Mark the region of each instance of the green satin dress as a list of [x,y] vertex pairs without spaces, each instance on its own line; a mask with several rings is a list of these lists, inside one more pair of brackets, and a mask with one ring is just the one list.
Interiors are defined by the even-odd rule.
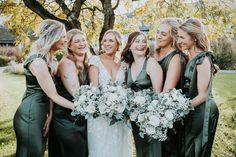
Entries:
[[[161,157],[161,142],[160,142],[157,140],[151,140],[151,141],[145,137],[146,138],[141,138],[139,134],[139,127],[134,123],[132,123],[133,136],[134,138],[136,149],[136,153],[137,157]],[[131,64],[128,69],[127,84],[128,87],[135,91],[139,91],[145,89],[152,88],[152,84],[149,76],[146,71],[148,58],[146,58],[143,65],[141,72],[138,75],[135,81],[133,79],[131,73]]]
[[[175,122],[174,125],[174,130],[172,129],[168,130],[168,134],[167,132],[168,137],[166,141],[162,142],[162,156],[165,157],[181,157],[180,154],[181,143],[180,143],[182,139],[183,125],[182,126],[181,122]],[[183,53],[181,51],[175,50],[169,54],[159,61],[157,62],[161,65],[163,72],[163,85],[164,85],[166,78],[167,73],[169,69],[169,65],[171,61],[174,56],[179,54],[180,56],[181,72],[181,76],[179,81],[176,87],[174,88],[178,89],[182,88],[184,80],[183,77],[185,69],[185,64],[186,60]]]
[[46,145],[46,137],[43,137],[44,130],[43,129],[49,110],[49,99],[40,86],[36,78],[29,69],[29,64],[33,61],[38,58],[44,58],[39,54],[35,54],[26,60],[24,64],[26,81],[26,90],[23,98],[21,103],[16,112],[14,118],[14,130],[16,134],[17,144],[16,157],[43,157]]
[[210,157],[216,129],[219,115],[219,111],[213,98],[212,92],[213,70],[213,63],[215,63],[214,56],[209,52],[201,52],[196,56],[187,64],[186,69],[184,76],[185,77],[184,84],[184,91],[187,97],[192,99],[198,95],[197,82],[197,65],[201,65],[205,57],[207,57],[211,64],[211,77],[209,85],[208,94],[206,101],[196,107],[194,111],[191,111],[189,115],[186,117],[184,125],[185,125],[185,134],[184,141],[182,149],[182,157]]
[[[53,119],[53,121],[51,127],[49,138],[49,157],[86,157],[88,148],[87,147],[87,136],[86,121],[84,117],[80,116],[74,117],[69,114],[71,114],[71,110],[63,107],[56,104],[54,104]],[[56,86],[58,93],[58,94],[71,101],[73,101],[74,98],[69,93],[66,89],[62,82],[61,78],[56,76],[55,78]],[[78,81],[80,81],[80,85],[88,84],[87,66],[83,73],[83,78]]]

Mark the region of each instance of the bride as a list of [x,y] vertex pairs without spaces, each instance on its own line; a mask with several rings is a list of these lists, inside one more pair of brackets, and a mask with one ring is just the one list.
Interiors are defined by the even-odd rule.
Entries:
[[[90,117],[87,122],[88,136],[88,141],[89,157],[132,157],[131,130],[122,122],[118,122],[110,126],[107,118],[103,117],[99,117],[95,119]],[[89,78],[91,83],[95,86],[108,84],[111,81],[116,84],[120,85],[125,83],[125,74],[126,68],[124,63],[117,63],[114,61],[116,53],[121,45],[121,36],[117,31],[113,30],[108,30],[104,35],[102,41],[102,46],[105,53],[98,56],[92,56],[89,61]]]

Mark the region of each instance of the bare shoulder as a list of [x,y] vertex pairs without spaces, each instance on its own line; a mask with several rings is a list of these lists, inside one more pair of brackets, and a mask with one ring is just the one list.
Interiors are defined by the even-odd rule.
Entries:
[[64,57],[60,60],[59,65],[59,67],[64,67],[70,65],[70,66],[74,65],[74,62],[71,60],[65,57]]
[[157,65],[158,67],[159,64],[155,58],[153,57],[149,57],[147,63],[148,66],[156,66]]
[[38,58],[33,61],[32,62],[29,66],[30,71],[34,74],[32,75],[37,75],[39,73],[44,73],[42,72],[48,71],[48,67],[44,59],[40,58]]
[[208,57],[206,56],[203,60],[202,64],[199,64],[198,67],[201,68],[205,68],[203,69],[210,67],[210,63],[211,64]]
[[31,64],[29,65],[30,69],[34,68],[32,69],[38,69],[42,68],[47,67],[47,65],[44,59],[40,58],[36,58],[38,59],[33,60]]
[[180,54],[175,54],[171,60],[171,62],[180,62]]

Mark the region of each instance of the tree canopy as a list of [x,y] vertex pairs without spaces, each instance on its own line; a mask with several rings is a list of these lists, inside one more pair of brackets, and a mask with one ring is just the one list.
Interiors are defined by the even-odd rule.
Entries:
[[[19,36],[18,40],[21,41],[28,37],[30,32],[35,31],[38,25],[42,19],[50,18],[63,22],[68,29],[74,28],[78,28],[84,31],[87,35],[90,43],[97,43],[101,40],[103,35],[106,30],[114,28],[125,34],[134,30],[138,30],[140,25],[143,23],[146,25],[150,26],[149,36],[153,38],[157,25],[163,17],[177,17],[185,19],[189,17],[193,17],[200,18],[205,25],[207,25],[207,29],[210,39],[215,39],[222,35],[226,35],[230,37],[235,37],[236,33],[236,25],[235,0],[190,0],[178,0],[142,0],[134,2],[131,0],[124,1],[116,0],[22,0],[1,0],[0,3],[1,14],[7,17],[8,19],[5,24],[14,32]],[[115,12],[120,5],[124,5],[124,9],[125,13],[119,12]],[[139,7],[133,7],[135,3],[140,3]]]

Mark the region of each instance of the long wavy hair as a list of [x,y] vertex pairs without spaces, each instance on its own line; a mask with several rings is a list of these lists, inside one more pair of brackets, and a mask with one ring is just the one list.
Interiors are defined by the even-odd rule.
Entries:
[[[179,27],[181,23],[181,19],[174,17],[170,17],[163,19],[159,25],[159,26],[163,24],[165,24],[169,26],[170,28],[171,36],[173,40],[172,47],[173,45],[173,48],[178,50],[180,49],[177,43],[178,36],[177,38],[178,27]],[[157,47],[156,52],[159,52],[160,50],[160,48],[158,48]]]
[[[210,49],[210,43],[208,38],[204,30],[204,26],[203,25],[199,20],[194,18],[189,18],[191,19],[188,19],[183,23],[179,26],[179,29],[183,30],[185,32],[189,35],[190,35],[193,40],[195,41],[196,45],[196,47],[204,51],[209,51]],[[219,70],[219,69],[218,65],[214,64],[214,74],[216,74]]]
[[[135,40],[139,35],[143,35],[146,39],[148,42],[148,39],[145,33],[138,31],[134,31],[136,32],[133,32],[128,36],[128,40],[122,52],[121,56],[121,60],[127,62],[125,63],[131,64],[134,60],[134,58],[131,50],[130,49],[131,45],[133,44]],[[145,55],[146,57],[149,53],[149,48],[148,48]]]
[[40,54],[45,58],[47,63],[49,63],[50,52],[49,54],[49,52],[53,45],[58,41],[59,41],[65,31],[65,26],[61,22],[54,20],[48,19],[44,19],[40,24],[38,28],[38,39],[32,44],[29,55],[28,57],[29,57],[34,54]]
[[82,31],[78,29],[72,29],[67,32],[68,49],[66,57],[74,62],[79,72],[79,75],[80,83],[84,83],[80,81],[83,81],[83,73],[85,69],[87,71],[88,58],[88,54],[86,52],[85,54],[83,62],[83,65],[78,64],[78,62],[74,56],[73,51],[69,48],[71,44],[73,38],[77,35],[81,35],[85,37],[88,50],[89,52],[89,48],[87,42],[87,38],[86,34]]

